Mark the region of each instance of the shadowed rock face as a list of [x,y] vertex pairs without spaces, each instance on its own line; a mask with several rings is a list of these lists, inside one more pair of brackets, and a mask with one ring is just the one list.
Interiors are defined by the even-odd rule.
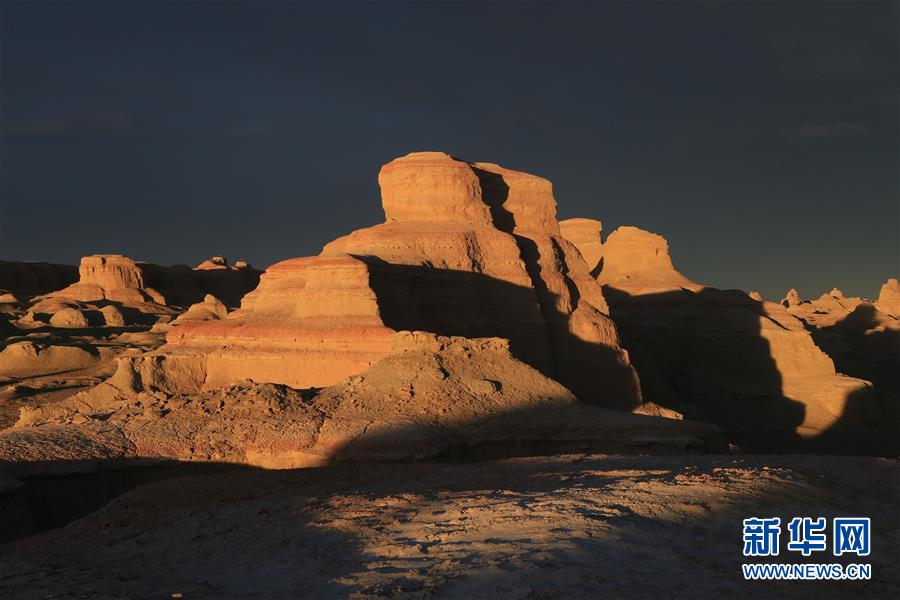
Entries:
[[507,338],[515,356],[564,384],[584,401],[629,409],[640,403],[637,379],[622,349],[601,290],[574,245],[560,236],[551,184],[544,179],[486,163],[467,163],[440,152],[413,153],[386,164],[378,175],[387,222],[349,234],[325,246],[320,256],[285,261],[268,269],[256,291],[246,297],[240,310],[218,322],[186,323],[172,329],[160,356],[194,357],[206,375],[201,387],[209,388],[249,378],[301,387],[330,385],[369,366],[387,353],[394,331],[419,330],[443,335]]
[[[803,322],[817,344],[834,362],[839,372],[871,382],[873,386],[872,395],[878,407],[877,434],[889,442],[880,447],[892,447],[894,453],[900,452],[900,369],[900,319],[889,311],[898,312],[892,303],[892,280],[887,280],[876,302],[856,297],[846,297],[837,288],[813,301],[800,301],[788,308],[788,312]],[[829,431],[827,437],[833,437],[846,428],[848,419],[844,418],[835,431]]]
[[37,295],[49,293],[63,288],[78,280],[78,268],[74,266],[39,262],[17,262],[0,260],[0,290],[27,295]]
[[[611,307],[611,312],[640,376],[644,399],[692,418],[714,422],[726,428],[735,440],[751,447],[800,447],[802,440],[838,430],[849,438],[868,435],[877,413],[868,382],[836,373],[833,360],[815,344],[803,321],[791,314],[801,301],[789,294],[791,309],[776,303],[759,301],[740,291],[716,290],[692,282],[676,270],[669,255],[667,242],[660,236],[631,227],[617,229],[598,250],[592,238],[585,252],[597,258],[596,272]],[[584,232],[584,224],[574,231]]]

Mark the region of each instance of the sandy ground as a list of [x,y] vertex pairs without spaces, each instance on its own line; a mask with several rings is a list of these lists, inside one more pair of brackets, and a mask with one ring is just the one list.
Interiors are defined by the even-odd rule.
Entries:
[[[289,471],[254,470],[179,478],[140,486],[69,526],[0,546],[0,598],[171,598],[328,598],[385,596],[403,598],[673,598],[678,597],[899,598],[900,473],[897,460],[809,456],[568,456],[475,463],[364,464]],[[873,521],[872,580],[867,582],[745,582],[741,575],[741,519],[752,516],[780,516],[783,520],[801,516],[870,516]],[[782,549],[781,562],[803,562],[802,555]],[[812,562],[841,562],[826,553]]]

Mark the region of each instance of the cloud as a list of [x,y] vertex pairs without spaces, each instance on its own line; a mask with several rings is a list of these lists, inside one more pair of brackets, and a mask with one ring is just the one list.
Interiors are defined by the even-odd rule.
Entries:
[[825,139],[860,135],[869,131],[869,127],[863,124],[858,123],[838,122],[813,124],[786,131],[785,134],[788,137],[802,139]]

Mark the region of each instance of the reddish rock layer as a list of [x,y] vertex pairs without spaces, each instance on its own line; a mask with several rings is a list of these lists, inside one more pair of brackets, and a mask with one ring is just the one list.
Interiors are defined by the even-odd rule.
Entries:
[[326,258],[314,257],[293,259],[273,265],[263,274],[259,287],[244,298],[241,309],[220,320],[187,322],[173,327],[167,337],[168,342],[157,359],[165,363],[164,373],[176,371],[187,361],[197,365],[199,379],[192,384],[195,389],[216,387],[249,379],[259,382],[276,382],[299,388],[323,387],[365,369],[387,353],[393,332],[382,321],[375,295],[369,284],[369,268],[362,260],[348,256]]

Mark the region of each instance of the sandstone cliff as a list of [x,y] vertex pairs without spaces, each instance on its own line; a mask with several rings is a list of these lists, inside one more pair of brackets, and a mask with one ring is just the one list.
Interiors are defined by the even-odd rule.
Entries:
[[[611,307],[611,312],[640,376],[645,400],[682,413],[687,417],[715,422],[727,428],[736,439],[752,446],[780,443],[787,447],[799,447],[802,441],[837,429],[861,432],[878,419],[868,382],[837,373],[832,359],[817,346],[802,322],[780,304],[760,301],[740,291],[719,290],[695,284],[677,271],[670,258],[665,238],[633,227],[622,227],[611,234],[598,250],[593,242],[585,251],[597,260],[596,271]],[[789,306],[800,306],[799,296],[789,295]]]
[[204,390],[250,378],[304,388],[326,386],[361,371],[386,355],[396,331],[413,330],[465,337],[501,337],[509,340],[513,355],[569,387],[582,401],[630,409],[641,402],[636,377],[620,344],[601,290],[575,246],[561,237],[551,185],[547,180],[486,163],[469,163],[439,152],[411,154],[386,164],[379,174],[386,223],[354,232],[325,246],[320,256],[288,260],[269,268],[256,290],[245,298],[240,309],[221,321],[186,323],[173,328],[157,360],[170,366],[190,360],[203,375]]

